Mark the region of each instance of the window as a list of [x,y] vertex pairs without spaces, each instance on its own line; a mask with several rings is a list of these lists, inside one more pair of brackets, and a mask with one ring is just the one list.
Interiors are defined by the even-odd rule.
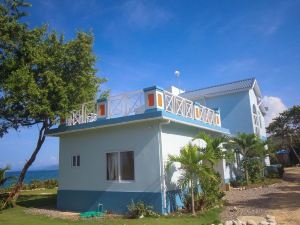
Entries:
[[79,167],[80,165],[80,155],[76,155],[72,156],[72,167]]
[[253,112],[252,111],[253,116],[254,126],[255,134],[259,136],[260,134],[260,127],[259,129],[260,125],[260,121],[259,114],[258,114],[256,106],[253,104],[252,110]]
[[106,154],[107,166],[107,180],[134,180],[134,152],[132,151],[125,151],[123,152],[116,152],[108,153]]

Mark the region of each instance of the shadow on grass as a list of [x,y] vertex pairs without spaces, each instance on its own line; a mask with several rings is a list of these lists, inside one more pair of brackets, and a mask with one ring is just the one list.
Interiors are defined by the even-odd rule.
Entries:
[[56,199],[57,195],[55,194],[40,195],[36,194],[38,195],[20,195],[17,202],[17,205],[28,208],[35,208],[52,209],[56,209]]

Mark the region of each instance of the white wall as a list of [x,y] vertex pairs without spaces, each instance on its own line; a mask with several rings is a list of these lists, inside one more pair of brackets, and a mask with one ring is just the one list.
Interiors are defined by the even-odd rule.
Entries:
[[[116,127],[106,128],[63,135],[60,139],[60,155],[59,163],[60,167],[59,178],[59,190],[86,190],[109,191],[128,191],[161,192],[159,153],[159,125],[155,121],[142,123],[126,125]],[[122,183],[115,181],[106,181],[106,153],[116,151],[128,151],[134,151],[135,171],[135,181]],[[81,161],[80,167],[71,167],[71,159],[73,155],[80,155]]]
[[[167,125],[161,125],[162,152],[164,164],[166,164],[168,160],[168,155],[179,155],[181,148],[188,144],[200,131],[204,131],[200,129],[183,125],[171,123]],[[166,173],[165,178],[165,183],[167,190],[175,190],[179,188],[175,184],[181,174],[175,170],[179,168],[170,168],[171,171]],[[220,174],[224,178],[224,173],[223,166],[219,166],[215,168]],[[209,131],[205,131],[211,134],[213,134]]]
[[[251,107],[251,113],[253,113],[253,107],[251,106],[255,105],[258,112],[259,110],[261,114],[262,129],[261,127],[260,129],[260,136],[265,137],[266,137],[266,133],[264,117],[263,117],[259,107],[257,104],[257,99],[255,93],[253,89],[252,88],[249,92],[250,103]],[[252,119],[253,129],[255,133],[254,126],[254,121],[252,116]]]

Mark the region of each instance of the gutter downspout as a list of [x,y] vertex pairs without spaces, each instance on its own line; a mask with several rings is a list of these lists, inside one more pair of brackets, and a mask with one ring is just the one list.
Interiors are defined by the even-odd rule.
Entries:
[[166,191],[165,174],[165,169],[163,156],[162,149],[162,130],[161,126],[164,125],[170,124],[170,120],[167,120],[164,122],[159,123],[158,141],[159,147],[159,153],[160,169],[161,185],[163,209],[164,212],[162,213],[167,214],[167,202]]

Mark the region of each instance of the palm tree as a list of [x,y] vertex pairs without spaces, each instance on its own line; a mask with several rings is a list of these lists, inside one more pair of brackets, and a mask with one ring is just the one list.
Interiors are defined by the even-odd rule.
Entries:
[[5,182],[7,182],[9,180],[15,178],[11,176],[6,177],[8,176],[5,176],[5,174],[9,169],[10,171],[10,166],[7,166],[3,168],[0,168],[0,186],[3,186]]
[[207,158],[206,161],[208,161],[212,167],[216,164],[222,159],[226,159],[227,162],[232,162],[234,157],[233,153],[229,147],[229,138],[225,136],[215,137],[213,137],[203,132],[200,132],[194,139],[194,141],[199,139],[205,141],[206,145],[205,147],[204,147],[200,149],[205,152]]
[[168,170],[173,163],[180,163],[181,165],[180,169],[183,171],[182,177],[179,182],[182,189],[188,188],[191,194],[191,198],[192,214],[195,215],[194,192],[194,190],[198,182],[200,177],[214,177],[214,175],[211,168],[202,162],[204,160],[211,160],[207,154],[200,151],[199,146],[190,143],[181,149],[179,156],[173,155],[169,155],[167,166]]
[[266,153],[264,146],[267,144],[264,142],[258,137],[254,134],[239,133],[237,136],[232,138],[232,144],[235,148],[236,152],[237,153],[242,156],[244,171],[245,175],[246,183],[249,184],[249,177],[247,161],[252,158],[257,157],[263,157]]

